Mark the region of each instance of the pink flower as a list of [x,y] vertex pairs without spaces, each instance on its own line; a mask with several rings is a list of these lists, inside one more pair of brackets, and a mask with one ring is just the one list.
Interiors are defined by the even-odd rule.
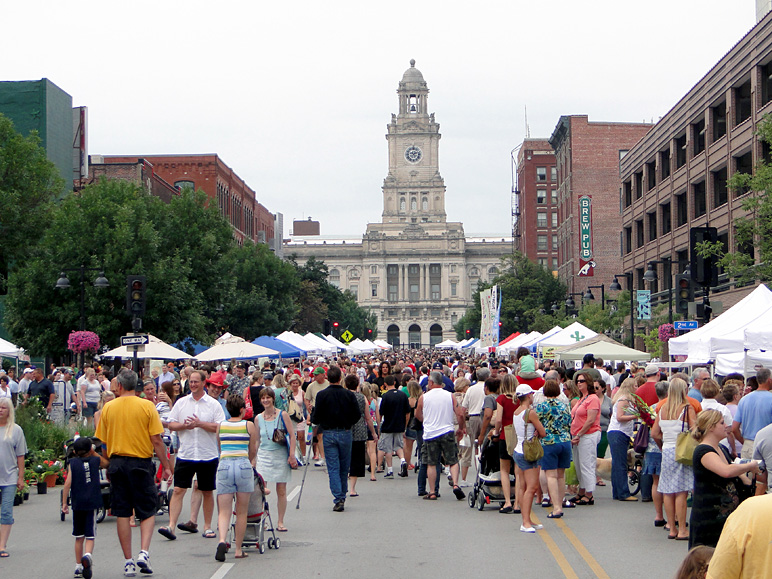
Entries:
[[82,353],[94,353],[98,351],[100,346],[99,338],[97,334],[89,331],[72,331],[68,338],[68,349],[77,354]]

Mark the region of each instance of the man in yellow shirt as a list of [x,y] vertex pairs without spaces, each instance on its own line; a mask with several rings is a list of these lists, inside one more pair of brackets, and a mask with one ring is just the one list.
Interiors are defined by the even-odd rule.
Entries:
[[772,566],[772,525],[768,524],[772,517],[772,495],[764,495],[745,500],[727,519],[709,566],[706,579],[765,579],[769,577]]
[[[117,377],[117,398],[107,403],[103,408],[96,435],[105,444],[107,455],[110,459],[109,473],[112,493],[112,512],[117,518],[117,529],[119,541],[125,558],[124,575],[130,577],[135,576],[137,565],[143,574],[152,574],[148,553],[154,526],[157,503],[157,494],[152,456],[154,450],[162,462],[165,479],[170,479],[172,475],[165,445],[160,437],[164,430],[158,412],[152,403],[134,394],[138,380],[136,372],[122,368]],[[140,520],[141,548],[136,564],[132,556],[132,548],[130,520],[133,513]]]

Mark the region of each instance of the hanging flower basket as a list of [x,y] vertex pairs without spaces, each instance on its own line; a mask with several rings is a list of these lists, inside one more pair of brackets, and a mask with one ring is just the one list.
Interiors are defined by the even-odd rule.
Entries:
[[100,341],[98,336],[96,333],[89,331],[72,331],[68,338],[68,349],[77,354],[85,354],[89,353],[94,354],[100,349]]
[[676,333],[673,325],[669,323],[659,325],[658,334],[659,340],[664,343],[667,343],[669,339],[676,337]]

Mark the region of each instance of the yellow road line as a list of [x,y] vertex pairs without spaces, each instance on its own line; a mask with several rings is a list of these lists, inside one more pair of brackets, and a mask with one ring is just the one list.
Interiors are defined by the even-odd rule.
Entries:
[[568,527],[562,519],[558,519],[557,524],[558,526],[569,540],[573,546],[582,557],[599,579],[611,579],[605,571],[602,566],[598,563],[576,536],[572,530]]
[[[546,529],[545,527],[542,531],[537,532],[553,556],[564,575],[566,579],[578,579],[578,575],[573,570],[568,561]],[[532,515],[531,519],[535,524],[539,524],[539,520],[536,516]]]

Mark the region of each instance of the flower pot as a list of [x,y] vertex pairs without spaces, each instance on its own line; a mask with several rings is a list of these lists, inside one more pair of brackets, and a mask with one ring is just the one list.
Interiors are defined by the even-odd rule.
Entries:
[[45,481],[48,487],[53,487],[56,485],[57,475],[53,474],[45,477]]
[[22,504],[22,496],[18,494],[15,494],[14,497],[13,506],[18,506]]
[[48,486],[46,482],[45,481],[41,481],[36,483],[37,487],[37,492],[39,495],[42,494],[47,494],[47,490]]
[[27,491],[23,493],[23,501],[28,501],[30,497],[30,495],[29,491]]

